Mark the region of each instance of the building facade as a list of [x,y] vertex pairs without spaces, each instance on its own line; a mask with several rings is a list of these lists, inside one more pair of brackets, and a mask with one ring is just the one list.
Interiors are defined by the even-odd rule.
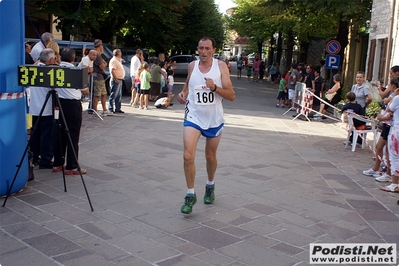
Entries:
[[374,0],[370,21],[368,21],[369,31],[369,45],[367,62],[366,77],[369,81],[379,80],[381,83],[388,84],[389,70],[393,65],[399,65],[399,0]]

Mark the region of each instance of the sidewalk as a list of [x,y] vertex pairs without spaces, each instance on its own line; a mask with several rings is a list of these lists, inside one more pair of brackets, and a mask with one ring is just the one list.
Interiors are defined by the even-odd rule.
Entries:
[[[203,137],[199,141],[196,162],[197,169],[196,190],[198,201],[191,215],[184,215],[180,213],[186,190],[183,168],[182,120],[184,115],[184,106],[177,103],[170,109],[139,110],[128,106],[130,99],[124,96],[122,110],[127,113],[106,117],[101,121],[94,116],[84,114],[79,155],[80,165],[88,171],[84,178],[94,209],[92,213],[79,177],[66,176],[68,192],[63,191],[62,174],[35,168],[35,180],[29,183],[22,192],[9,198],[5,208],[0,208],[0,262],[1,266],[72,265],[196,266],[209,265],[247,266],[282,265],[309,265],[309,243],[398,243],[399,208],[396,204],[399,194],[383,192],[379,188],[382,184],[361,173],[372,165],[372,153],[368,150],[357,149],[354,153],[342,146],[346,133],[341,124],[327,119],[322,122],[292,121],[291,111],[284,117],[285,109],[276,107],[277,84],[247,82],[245,77],[239,80],[231,76],[237,96],[234,102],[224,101],[226,124],[218,152],[218,169],[216,175],[216,199],[214,205],[204,205],[202,200],[206,178]],[[184,79],[176,78],[175,94],[181,90]]]

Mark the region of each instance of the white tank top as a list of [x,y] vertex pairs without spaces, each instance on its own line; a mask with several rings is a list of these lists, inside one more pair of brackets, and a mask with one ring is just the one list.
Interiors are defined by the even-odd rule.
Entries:
[[223,98],[215,92],[211,92],[210,88],[206,87],[205,78],[211,78],[218,87],[222,87],[221,75],[218,64],[218,60],[213,59],[212,66],[208,73],[202,73],[199,69],[198,65],[201,60],[195,60],[195,65],[188,84],[189,91],[186,103],[185,114],[185,119],[197,125],[201,128],[205,130],[219,126],[224,123],[222,102]]

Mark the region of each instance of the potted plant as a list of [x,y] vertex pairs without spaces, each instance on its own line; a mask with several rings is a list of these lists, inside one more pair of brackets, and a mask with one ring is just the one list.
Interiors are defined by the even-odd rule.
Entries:
[[378,102],[376,101],[374,101],[370,103],[366,109],[366,114],[364,115],[370,119],[374,119],[381,111],[381,108]]

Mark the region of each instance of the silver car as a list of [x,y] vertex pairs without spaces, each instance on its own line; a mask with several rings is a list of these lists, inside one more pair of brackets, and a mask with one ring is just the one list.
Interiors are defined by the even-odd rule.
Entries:
[[[188,64],[194,60],[192,56],[193,55],[177,55],[170,57],[170,58],[173,63],[174,61],[174,74],[180,76],[187,76],[188,74]],[[197,60],[200,58],[197,56],[195,56],[196,60]]]

